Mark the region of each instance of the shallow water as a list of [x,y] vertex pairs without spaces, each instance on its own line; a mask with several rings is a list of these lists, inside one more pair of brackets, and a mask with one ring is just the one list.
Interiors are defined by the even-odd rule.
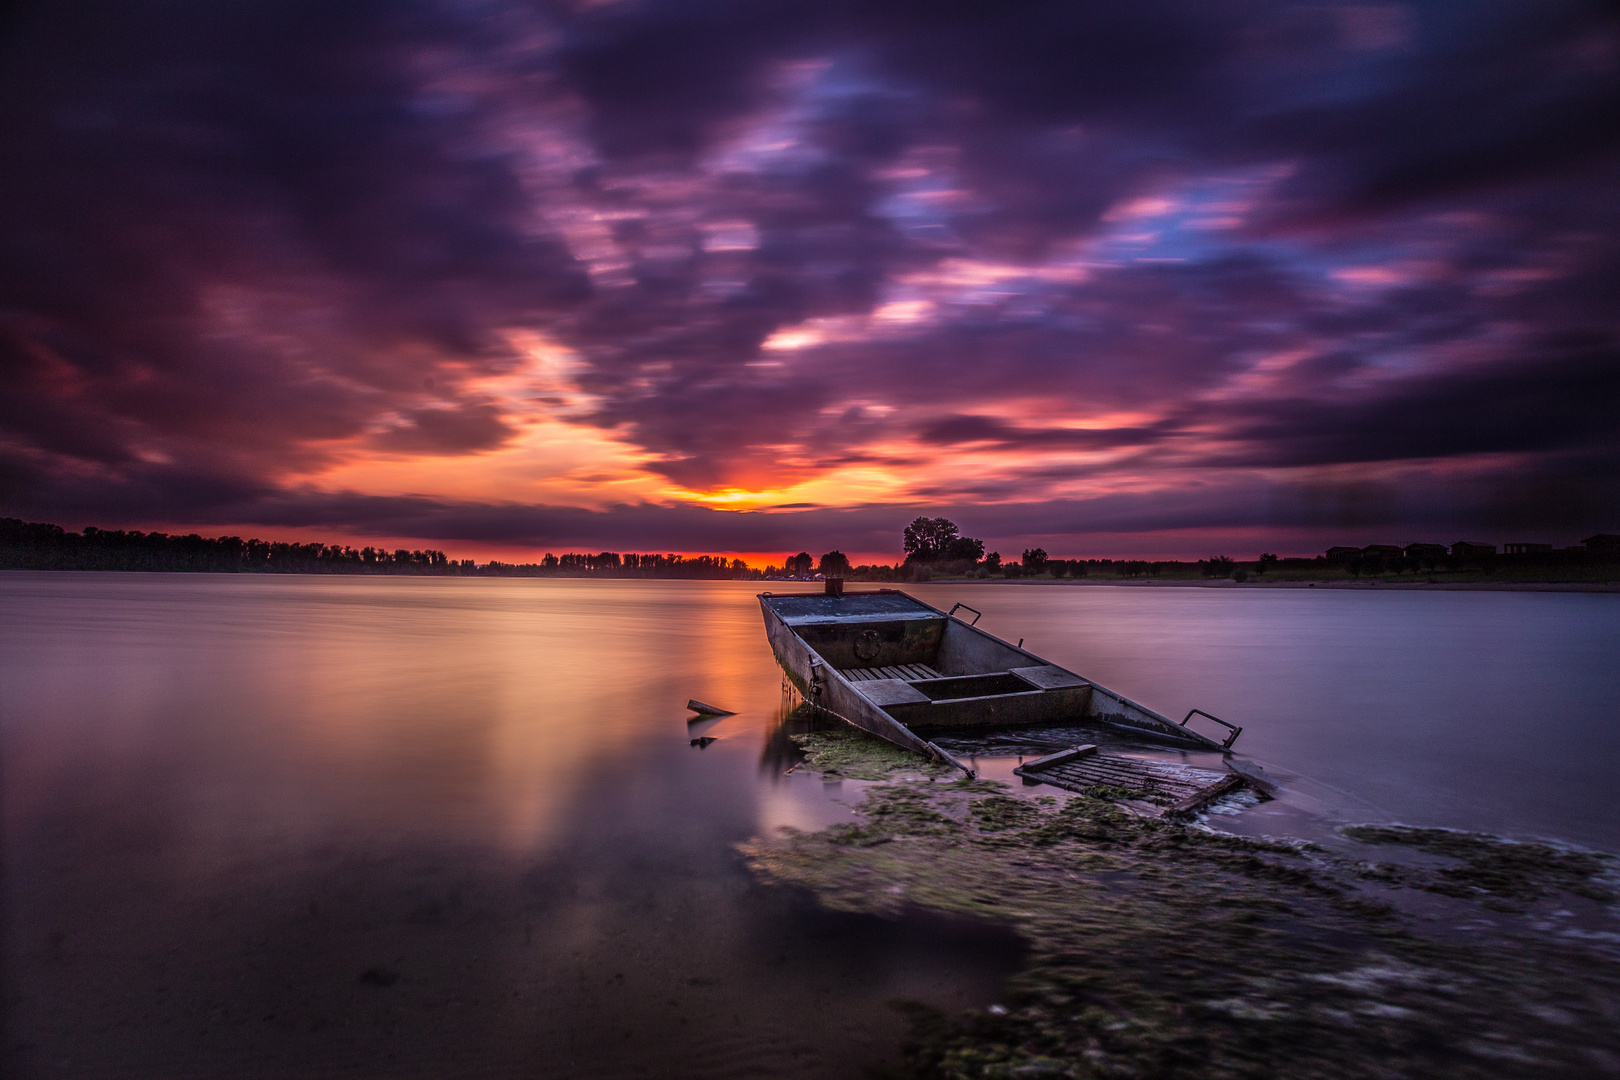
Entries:
[[962,600],[985,612],[979,624],[1095,681],[1178,720],[1197,707],[1245,728],[1234,749],[1304,783],[1334,815],[1560,839],[1620,852],[1620,819],[1611,794],[1620,760],[1620,594],[1063,586],[941,586],[918,586],[917,595],[937,605]]
[[[750,583],[5,574],[0,581],[0,772],[4,780],[6,1075],[43,1076],[743,1076],[847,1076],[896,1056],[905,1029],[896,998],[956,1008],[988,1004],[1019,959],[1019,944],[998,928],[914,916],[895,923],[823,913],[801,897],[754,884],[733,845],[779,827],[815,828],[846,817],[862,786],[784,772],[793,759],[776,731],[785,705]],[[1620,702],[1620,596],[936,585],[915,592],[942,607],[961,598],[986,612],[982,625],[1169,715],[1197,706],[1247,727],[1238,747],[1354,815],[1543,835],[1620,849],[1620,828],[1605,799]],[[686,725],[689,696],[737,709],[738,716]],[[1011,756],[984,762],[992,776],[1010,771]],[[704,750],[688,745],[695,732],[719,737]]]

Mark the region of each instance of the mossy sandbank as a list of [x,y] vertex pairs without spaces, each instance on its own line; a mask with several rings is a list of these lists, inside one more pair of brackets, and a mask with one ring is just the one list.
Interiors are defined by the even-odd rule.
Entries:
[[[766,881],[810,889],[831,909],[891,915],[918,908],[995,920],[1015,928],[1030,946],[1029,960],[998,1005],[982,1013],[954,1016],[910,1005],[915,1033],[904,1074],[916,1077],[1287,1077],[1620,1075],[1620,958],[1602,933],[1573,936],[1542,930],[1534,917],[1503,925],[1504,911],[1529,911],[1535,904],[1582,905],[1602,919],[1613,912],[1612,859],[1468,834],[1381,826],[1347,830],[1347,850],[1228,835],[1124,812],[1101,791],[1066,797],[1016,792],[989,780],[944,782],[936,778],[894,780],[869,789],[854,821],[813,833],[788,832],[745,845],[752,868]],[[808,738],[809,764],[856,776],[864,744],[832,735],[839,752]],[[1420,918],[1389,902],[1411,894],[1448,906],[1442,917]],[[1478,915],[1495,921],[1488,939],[1471,941],[1453,930]],[[1364,857],[1401,844],[1409,855],[1396,866]],[[874,775],[894,776],[903,770],[872,765]]]
[[956,770],[940,762],[927,760],[918,755],[855,729],[841,728],[817,730],[790,736],[806,756],[805,767],[829,777],[863,780],[884,780],[917,777],[937,777],[954,774]]

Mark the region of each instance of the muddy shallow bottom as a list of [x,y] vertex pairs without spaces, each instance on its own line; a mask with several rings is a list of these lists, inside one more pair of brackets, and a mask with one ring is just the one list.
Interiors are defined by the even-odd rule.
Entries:
[[[1064,797],[983,780],[950,781],[890,770],[890,782],[867,789],[857,821],[810,833],[787,831],[745,846],[760,879],[812,891],[830,909],[882,914],[918,908],[975,915],[1010,925],[1029,943],[1029,957],[996,1005],[961,1012],[914,1006],[913,1035],[901,1075],[921,1077],[1268,1077],[1620,1075],[1620,932],[1614,860],[1592,853],[1440,830],[1381,826],[1341,829],[1333,845],[1239,837],[1122,811],[1103,790]],[[854,732],[803,738],[812,753],[805,767],[855,768],[864,744],[880,759],[888,753]]]

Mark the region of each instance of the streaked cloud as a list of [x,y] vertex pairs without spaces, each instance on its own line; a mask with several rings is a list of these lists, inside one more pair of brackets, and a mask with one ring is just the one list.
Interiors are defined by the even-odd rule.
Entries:
[[765,550],[796,528],[849,551],[885,552],[913,512],[948,512],[981,534],[1067,553],[1199,552],[1213,542],[1369,524],[1392,535],[1499,525],[1613,530],[1620,507],[1620,345],[1617,338],[1620,24],[1610,8],[1567,0],[1478,4],[749,4],[739,0],[535,5],[487,2],[28,7],[12,15],[0,70],[0,325],[0,512],[76,523],[322,529],[441,542]]

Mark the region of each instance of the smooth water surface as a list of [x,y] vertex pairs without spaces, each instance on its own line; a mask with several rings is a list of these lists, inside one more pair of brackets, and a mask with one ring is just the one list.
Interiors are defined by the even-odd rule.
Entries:
[[[8,573],[0,576],[0,768],[4,781],[6,1076],[850,1076],[896,1057],[906,1027],[896,999],[956,1009],[988,1005],[1019,960],[1018,943],[996,927],[911,916],[896,922],[824,913],[802,897],[754,883],[735,845],[781,827],[814,828],[848,817],[862,786],[790,773],[781,688],[750,583]],[[1312,779],[1397,820],[1560,837],[1620,849],[1620,828],[1605,798],[1620,700],[1620,595],[936,585],[914,590],[936,606],[963,599],[986,612],[981,625],[1176,718],[1195,705],[1246,726],[1239,748],[1286,775]],[[689,696],[734,708],[739,715],[687,728]],[[719,737],[704,750],[688,744],[696,732]]]
[[985,612],[979,625],[1068,668],[1179,721],[1195,707],[1245,727],[1236,749],[1269,765],[1338,789],[1341,808],[1407,823],[1492,831],[1517,837],[1548,837],[1620,852],[1620,818],[1611,795],[1620,765],[1620,593],[1120,587],[1082,586],[919,586],[913,591],[936,606],[962,600]]

